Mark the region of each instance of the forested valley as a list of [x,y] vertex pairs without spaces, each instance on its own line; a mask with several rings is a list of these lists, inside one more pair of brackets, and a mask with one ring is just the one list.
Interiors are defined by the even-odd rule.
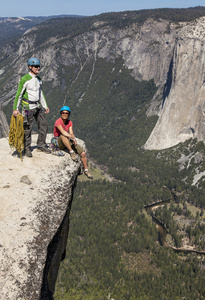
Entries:
[[146,111],[156,90],[153,82],[136,82],[125,69],[122,73],[110,72],[113,80],[108,79],[104,82],[101,77],[100,83],[102,91],[97,94],[93,91],[93,97],[82,102],[80,108],[76,107],[72,117],[79,136],[85,140],[89,151],[90,159],[99,164],[104,170],[116,179],[112,182],[105,180],[96,180],[85,182],[78,181],[72,206],[66,259],[62,262],[56,286],[55,299],[163,299],[201,299],[205,298],[204,275],[204,256],[193,253],[178,253],[167,247],[163,247],[160,243],[156,226],[151,217],[144,209],[147,204],[170,199],[169,203],[156,209],[154,214],[165,226],[168,232],[167,243],[175,247],[181,247],[184,241],[188,239],[190,245],[199,250],[205,250],[204,227],[204,212],[205,206],[203,186],[203,180],[196,186],[192,185],[194,171],[196,167],[204,171],[204,160],[189,160],[181,169],[179,161],[183,155],[189,157],[190,153],[200,153],[203,158],[205,149],[204,144],[195,140],[189,140],[170,149],[158,151],[149,151],[142,149],[158,117],[146,117]]

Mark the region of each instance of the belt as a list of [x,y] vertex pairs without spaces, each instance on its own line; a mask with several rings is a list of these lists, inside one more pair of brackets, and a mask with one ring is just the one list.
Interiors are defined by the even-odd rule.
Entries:
[[23,99],[23,101],[27,102],[29,104],[39,104],[39,101],[31,101],[27,99]]

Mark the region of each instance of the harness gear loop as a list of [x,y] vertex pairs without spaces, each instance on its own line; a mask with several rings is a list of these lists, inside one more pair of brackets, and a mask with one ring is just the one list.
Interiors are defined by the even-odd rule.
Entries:
[[24,119],[22,115],[18,113],[17,117],[11,116],[10,126],[9,131],[9,145],[12,150],[16,149],[17,153],[18,152],[21,159],[22,161],[22,152],[24,149],[24,129],[23,125]]

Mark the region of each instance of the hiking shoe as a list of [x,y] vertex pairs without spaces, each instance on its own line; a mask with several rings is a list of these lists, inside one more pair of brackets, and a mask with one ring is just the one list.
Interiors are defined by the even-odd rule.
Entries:
[[84,173],[89,179],[93,179],[93,176],[88,172],[90,171],[85,171]]
[[73,161],[77,162],[78,160],[78,158],[75,152],[71,153],[70,154],[70,155]]
[[28,148],[26,149],[25,150],[25,156],[28,157],[32,157],[33,156],[29,148]]
[[43,153],[50,154],[51,152],[51,150],[47,149],[49,148],[43,147],[39,147],[38,146],[37,151],[45,152]]

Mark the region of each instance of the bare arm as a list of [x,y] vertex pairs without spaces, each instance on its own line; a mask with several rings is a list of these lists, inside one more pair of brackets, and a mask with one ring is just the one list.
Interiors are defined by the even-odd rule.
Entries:
[[56,126],[61,133],[61,134],[65,136],[65,137],[72,138],[71,134],[64,130],[62,126],[60,125],[58,125]]
[[69,127],[69,132],[73,141],[76,146],[77,144],[77,142],[74,135],[73,131],[73,127],[71,127],[73,126]]

